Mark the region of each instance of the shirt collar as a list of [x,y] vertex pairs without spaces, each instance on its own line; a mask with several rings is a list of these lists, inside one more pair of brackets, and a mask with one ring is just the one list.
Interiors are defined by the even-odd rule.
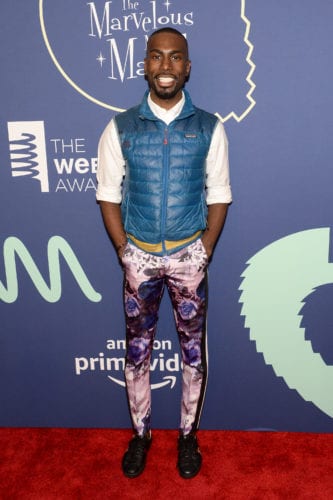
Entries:
[[179,102],[176,103],[172,108],[167,110],[156,104],[151,98],[150,93],[149,94],[147,100],[149,106],[154,115],[159,119],[163,121],[167,124],[171,123],[174,120],[179,116],[183,108],[185,101],[184,91],[182,92],[182,96]]

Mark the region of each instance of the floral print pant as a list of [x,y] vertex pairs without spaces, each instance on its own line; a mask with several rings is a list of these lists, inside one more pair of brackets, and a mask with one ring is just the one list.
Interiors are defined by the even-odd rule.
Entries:
[[128,399],[134,430],[141,436],[150,430],[151,399],[150,376],[150,361],[157,324],[159,308],[165,285],[167,287],[171,300],[181,349],[182,363],[182,394],[180,430],[185,434],[197,430],[206,386],[207,371],[206,354],[206,320],[207,256],[201,240],[199,239],[187,247],[171,255],[160,257],[145,252],[129,243],[124,252],[122,260],[125,275],[124,292],[124,300],[126,323],[126,338],[127,344],[125,370],[125,375]]

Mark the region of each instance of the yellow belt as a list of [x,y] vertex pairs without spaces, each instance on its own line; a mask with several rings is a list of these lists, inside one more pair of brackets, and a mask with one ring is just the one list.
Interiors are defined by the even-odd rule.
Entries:
[[[134,242],[136,246],[145,251],[151,253],[161,253],[163,249],[162,242],[154,244],[148,243],[141,241],[129,234],[128,233],[128,237]],[[185,245],[193,241],[200,235],[202,231],[200,230],[196,232],[196,233],[189,237],[181,240],[173,241],[165,240],[165,246],[166,250],[171,250],[178,247]]]

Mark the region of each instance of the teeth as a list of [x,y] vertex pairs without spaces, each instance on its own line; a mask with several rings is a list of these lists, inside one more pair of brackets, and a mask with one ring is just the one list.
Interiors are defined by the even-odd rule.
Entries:
[[173,78],[171,77],[159,77],[158,80],[163,83],[171,83],[173,80]]

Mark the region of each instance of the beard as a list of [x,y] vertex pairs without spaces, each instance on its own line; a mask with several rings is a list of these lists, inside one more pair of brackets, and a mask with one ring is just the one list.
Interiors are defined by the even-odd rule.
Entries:
[[158,98],[168,100],[166,99],[171,99],[176,96],[181,88],[167,89],[160,90],[155,88],[153,89],[155,94]]
[[185,84],[185,81],[181,80],[175,79],[175,85],[171,87],[165,87],[159,86],[157,81],[153,78],[147,78],[148,84],[150,89],[159,99],[168,100],[174,98],[183,88]]

